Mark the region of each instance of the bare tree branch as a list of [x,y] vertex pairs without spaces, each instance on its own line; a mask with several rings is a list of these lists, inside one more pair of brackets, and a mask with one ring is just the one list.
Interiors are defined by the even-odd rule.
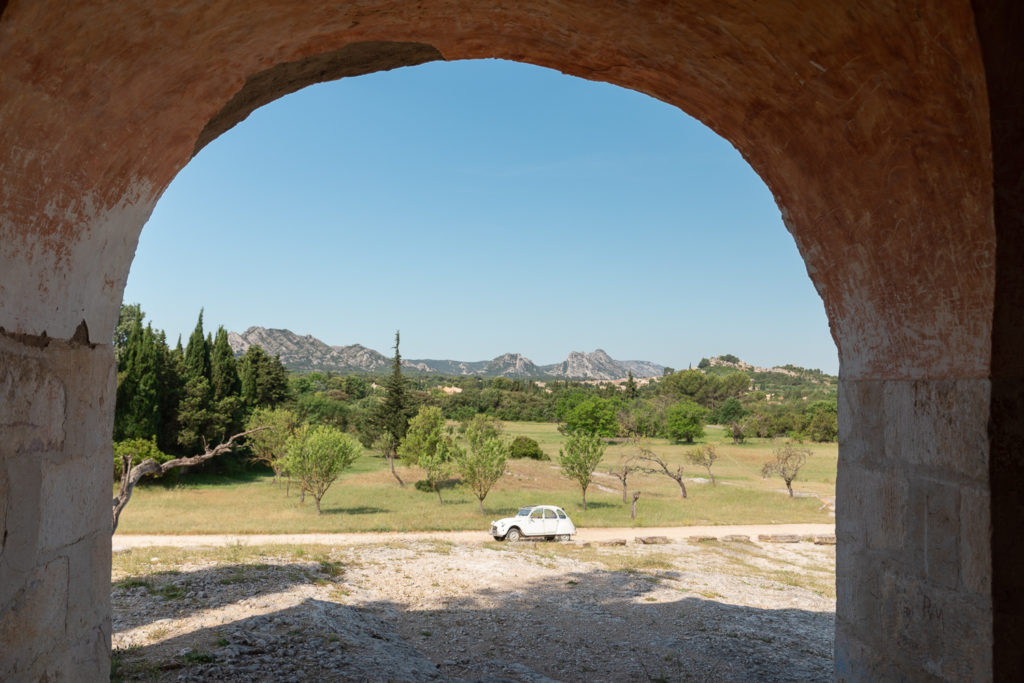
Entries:
[[148,458],[133,467],[131,466],[132,454],[122,456],[122,473],[118,495],[112,499],[112,527],[111,534],[113,535],[117,528],[120,514],[129,501],[135,486],[146,475],[162,475],[175,468],[197,465],[219,455],[230,452],[234,446],[235,441],[250,434],[268,429],[270,427],[258,427],[232,436],[226,441],[211,448],[204,442],[204,453],[198,455],[178,458],[161,463],[157,463],[154,459]]
[[629,457],[622,462],[618,469],[609,469],[608,473],[618,478],[622,485],[622,500],[625,505],[628,502],[627,497],[627,482],[629,475],[639,469],[635,463],[635,457]]
[[679,485],[682,498],[687,498],[688,496],[683,477],[683,468],[680,464],[676,470],[671,470],[665,460],[659,456],[644,442],[638,442],[637,446],[639,453],[633,457],[636,461],[650,463],[655,467],[640,467],[640,471],[650,474],[663,474],[671,478]]

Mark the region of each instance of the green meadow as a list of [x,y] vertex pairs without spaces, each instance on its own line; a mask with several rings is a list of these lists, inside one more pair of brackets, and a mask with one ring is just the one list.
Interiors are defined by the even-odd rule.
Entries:
[[488,530],[490,520],[513,514],[521,505],[546,503],[564,506],[578,527],[717,525],[767,523],[827,523],[833,520],[819,497],[834,498],[838,444],[802,444],[813,452],[793,485],[798,497],[790,499],[780,478],[761,479],[761,466],[783,442],[757,438],[736,446],[717,427],[709,426],[703,442],[716,444],[719,457],[712,470],[718,483],[712,486],[705,470],[687,462],[684,453],[694,445],[672,444],[662,439],[651,439],[651,448],[674,467],[683,464],[689,498],[682,499],[677,483],[663,475],[633,473],[629,479],[629,492],[640,491],[636,520],[630,519],[630,505],[622,503],[621,482],[607,473],[635,451],[624,439],[610,444],[587,492],[588,509],[582,509],[580,487],[560,474],[557,461],[563,437],[552,423],[505,422],[505,433],[511,437],[523,435],[536,439],[551,461],[509,460],[506,473],[483,502],[487,513],[481,516],[475,496],[452,475],[442,490],[443,506],[433,492],[421,492],[412,485],[422,476],[416,467],[397,467],[406,485],[401,488],[388,470],[386,461],[367,452],[330,487],[322,502],[323,514],[318,516],[311,498],[301,503],[295,486],[288,495],[283,482],[275,483],[271,475],[252,473],[237,479],[188,475],[171,484],[153,483],[138,487],[120,519],[118,534],[221,534],[453,530]]

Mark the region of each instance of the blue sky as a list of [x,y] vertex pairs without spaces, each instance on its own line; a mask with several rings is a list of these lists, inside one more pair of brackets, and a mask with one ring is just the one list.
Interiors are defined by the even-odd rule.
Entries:
[[793,363],[835,373],[839,364],[822,305],[767,187],[728,142],[682,112],[645,95],[523,64],[488,60],[429,64],[313,86],[265,106],[205,148],[170,184],[143,231],[125,293],[125,302],[139,302],[154,326],[187,339],[202,306],[207,327],[241,331],[252,325],[286,328],[338,345],[360,343],[387,354],[399,328],[405,358],[489,359],[505,352],[520,352],[539,364],[559,362],[571,351],[602,348],[619,360],[648,360],[682,369],[706,356],[731,353],[758,365]]

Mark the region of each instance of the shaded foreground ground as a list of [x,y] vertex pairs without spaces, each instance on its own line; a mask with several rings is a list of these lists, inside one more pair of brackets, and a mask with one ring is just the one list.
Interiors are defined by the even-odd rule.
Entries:
[[626,530],[627,547],[579,542],[518,544],[401,537],[347,544],[250,546],[234,543],[218,548],[142,547],[115,552],[113,579],[115,678],[161,680],[515,680],[522,681],[723,680],[823,680],[831,677],[834,621],[834,545],[683,539],[660,545],[634,545],[636,533],[653,534],[648,530]]

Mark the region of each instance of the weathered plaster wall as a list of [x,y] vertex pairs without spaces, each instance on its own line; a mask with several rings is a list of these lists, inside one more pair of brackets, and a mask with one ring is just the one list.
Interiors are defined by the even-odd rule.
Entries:
[[997,680],[1024,680],[1024,545],[1021,541],[1021,521],[1024,517],[1024,354],[1021,349],[1024,336],[1024,87],[1024,45],[1019,37],[1024,34],[1024,3],[1008,0],[978,0],[973,3],[978,13],[978,30],[983,42],[992,134],[994,204],[993,209],[998,245],[991,370],[992,384],[989,431],[990,445],[989,471],[992,490],[992,551],[995,652],[994,672]]
[[940,379],[918,380],[841,380],[839,421],[842,464],[837,482],[837,589],[836,674],[841,680],[916,680],[931,676],[948,681],[983,680],[991,678],[992,656],[990,645],[992,633],[989,532],[988,440],[987,432],[990,383],[986,380]]
[[110,470],[100,465],[112,458],[110,439],[114,379],[109,345],[97,346],[34,337],[16,338],[0,333],[0,483],[0,679],[7,681],[52,680],[101,680],[109,676],[110,619],[109,586],[110,548]]
[[[988,434],[996,249],[987,82],[971,4],[960,1],[825,3],[814,0],[644,2],[405,0],[287,0],[35,2],[11,0],[0,18],[0,193],[0,327],[12,333],[69,339],[80,328],[102,341],[110,336],[139,229],[160,193],[196,150],[259,105],[309,82],[434,59],[494,57],[527,61],[646,92],[693,114],[733,142],[771,187],[828,313],[841,361],[842,439],[840,449],[837,674],[854,679],[893,675],[985,678],[991,675],[992,611],[990,593]],[[29,591],[40,572],[57,584],[63,571],[48,538],[80,532],[96,540],[107,519],[72,524],[43,511],[53,490],[69,490],[84,477],[108,494],[109,449],[97,442],[110,433],[109,385],[89,394],[90,374],[110,376],[111,356],[101,346],[80,369],[52,370],[88,416],[64,438],[59,458],[42,439],[34,452],[70,462],[44,480],[3,460],[7,491],[33,490],[35,540],[21,548],[4,588]],[[31,385],[25,367],[66,368],[60,345],[41,350],[12,346],[5,357],[16,387]],[[62,636],[81,650],[103,629],[106,589],[91,577],[101,615]],[[0,614],[14,615],[12,598],[3,597]],[[38,651],[58,653],[55,640]]]

